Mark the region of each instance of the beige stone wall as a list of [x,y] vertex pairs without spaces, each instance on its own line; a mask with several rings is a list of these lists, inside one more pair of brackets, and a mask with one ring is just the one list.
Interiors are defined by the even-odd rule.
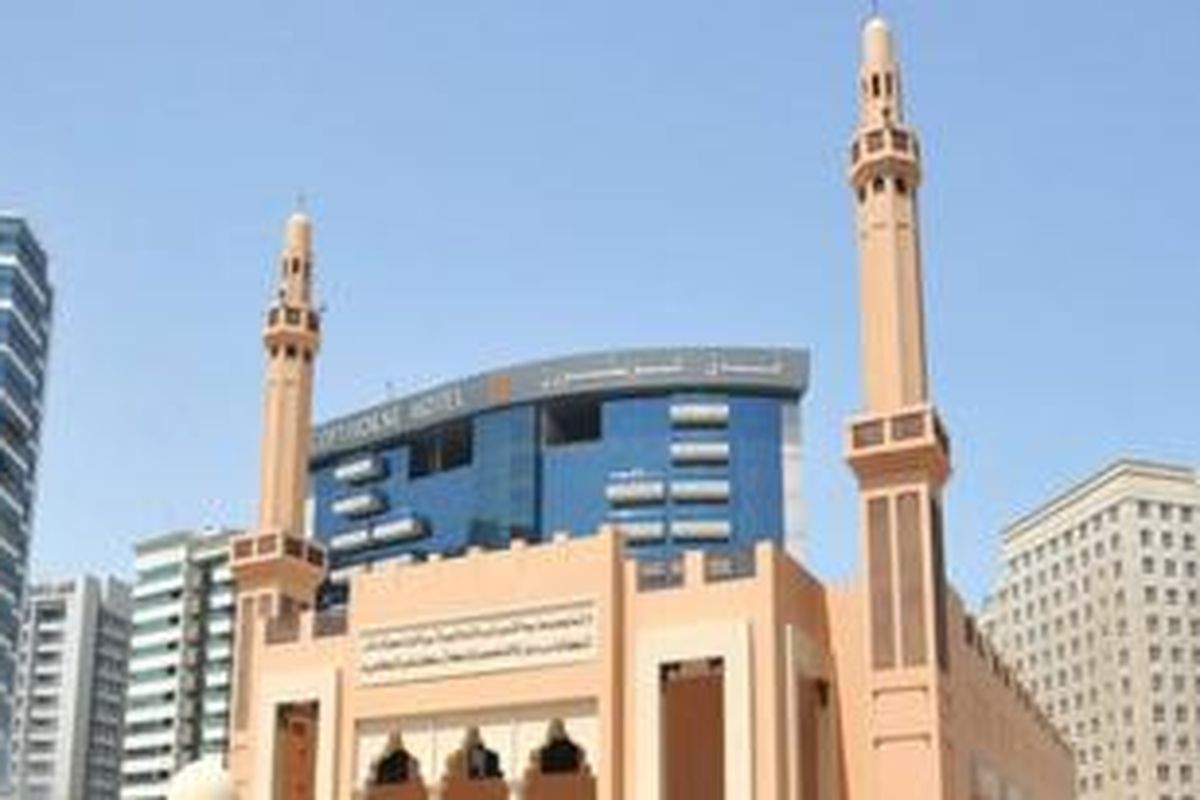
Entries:
[[[281,702],[319,701],[318,796],[350,800],[395,734],[419,762],[423,780],[436,791],[447,760],[474,727],[497,756],[514,797],[519,797],[525,770],[555,719],[587,754],[601,799],[663,800],[659,679],[664,665],[719,659],[723,669],[724,797],[739,800],[846,800],[870,795],[862,589],[857,585],[829,591],[774,546],[766,543],[735,563],[693,552],[669,579],[646,580],[638,563],[625,560],[614,535],[602,535],[418,565],[391,564],[354,578],[346,634],[314,636],[325,625],[307,612],[292,632],[272,629],[273,644],[255,638],[250,725],[236,737],[232,765],[242,798],[270,796],[274,707]],[[985,764],[1030,800],[1055,797],[1060,778],[1070,784],[1066,754],[983,658],[964,643],[962,614],[956,601],[952,605],[951,721],[947,728],[958,788],[946,796],[968,797],[971,764]],[[439,629],[454,636],[478,636],[503,645],[512,641],[498,624],[536,624],[541,611],[587,600],[596,611],[595,648],[566,663],[546,666],[536,654],[528,668],[511,659],[496,669],[486,657],[446,678],[400,671],[393,682],[366,683],[361,670],[363,643],[385,630],[403,637]],[[405,644],[395,651],[401,655],[426,652]],[[806,724],[801,715],[814,707],[817,716]]]
[[[943,797],[985,800],[1054,800],[1073,796],[1073,764],[1070,750],[992,652],[967,639],[967,620],[960,601],[952,592],[948,606],[948,643],[950,647],[950,672],[943,678],[942,723],[947,769]],[[873,761],[872,730],[879,721],[872,718],[865,630],[865,595],[857,583],[828,590],[833,648],[843,708],[842,725],[849,798],[873,798],[873,771],[881,768]],[[915,776],[899,767],[888,772],[888,782],[898,770],[910,784]]]

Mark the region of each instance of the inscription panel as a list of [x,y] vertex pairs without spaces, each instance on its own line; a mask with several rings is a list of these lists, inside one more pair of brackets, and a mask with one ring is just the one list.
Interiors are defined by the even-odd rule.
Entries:
[[377,685],[436,680],[492,672],[530,669],[594,660],[598,651],[598,615],[595,602],[589,600],[515,609],[370,629],[361,634],[359,640],[359,668],[362,684]]

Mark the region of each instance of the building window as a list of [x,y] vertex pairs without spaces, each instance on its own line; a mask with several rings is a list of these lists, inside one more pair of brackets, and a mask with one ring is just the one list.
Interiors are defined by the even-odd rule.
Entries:
[[461,421],[430,432],[412,441],[409,446],[409,478],[414,479],[467,466],[471,463],[473,455],[473,430],[470,421]]
[[558,446],[597,441],[602,438],[602,403],[597,399],[565,401],[548,405],[544,408],[542,417],[544,443],[549,446]]

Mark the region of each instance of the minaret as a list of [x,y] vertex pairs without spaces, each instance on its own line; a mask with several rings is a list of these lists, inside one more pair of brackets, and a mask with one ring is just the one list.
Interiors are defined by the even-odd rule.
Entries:
[[320,341],[320,316],[313,299],[312,223],[306,215],[297,211],[288,218],[279,266],[279,287],[268,309],[263,338],[266,355],[266,372],[261,460],[261,494],[257,528],[232,541],[230,562],[237,593],[237,613],[229,767],[243,796],[249,796],[241,783],[249,773],[247,758],[255,734],[249,700],[253,693],[256,655],[266,636],[293,636],[299,633],[300,614],[313,606],[318,585],[324,579],[326,560],[322,546],[305,537],[304,508],[307,494],[314,364]]
[[871,768],[869,797],[899,800],[949,797],[947,723],[948,662],[942,534],[942,490],[950,471],[949,442],[930,399],[925,346],[917,197],[921,180],[920,149],[915,131],[905,125],[900,68],[889,26],[876,16],[864,27],[859,85],[860,119],[851,149],[850,181],[856,205],[860,274],[861,344],[865,409],[848,424],[847,458],[859,482],[861,545],[865,556],[866,640]]
[[296,212],[287,220],[284,246],[280,258],[280,281],[276,296],[269,309],[263,339],[267,357],[267,368],[261,462],[260,531],[279,531],[298,536],[303,535],[303,509],[307,492],[314,362],[320,343],[320,316],[313,303],[312,282],[313,274],[312,223],[304,213]]
[[261,495],[257,530],[233,542],[232,568],[241,600],[257,595],[261,601],[256,609],[270,617],[287,616],[311,606],[324,569],[324,553],[318,544],[305,538],[304,509],[307,494],[314,364],[320,341],[320,316],[313,299],[312,223],[306,214],[294,212],[286,223],[283,249],[279,261],[279,287],[268,309],[263,337],[266,359],[266,371],[261,458]]
[[919,145],[915,132],[905,126],[901,79],[889,27],[878,16],[869,21],[864,29],[863,58],[859,77],[860,121],[852,149],[851,181],[858,202],[857,223],[861,263],[862,365],[867,409],[881,412],[928,401],[928,382],[925,355],[917,207],[917,194],[921,178]]

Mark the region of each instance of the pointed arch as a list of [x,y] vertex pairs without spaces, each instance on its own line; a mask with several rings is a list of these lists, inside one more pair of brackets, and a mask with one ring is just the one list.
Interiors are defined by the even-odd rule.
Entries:
[[427,792],[420,774],[420,762],[408,752],[399,733],[393,733],[389,738],[380,756],[372,763],[366,791],[364,795],[365,800],[427,800]]
[[447,759],[445,776],[442,782],[443,800],[507,800],[509,794],[497,753],[487,747],[476,727],[469,727],[466,732],[462,746]]
[[530,763],[525,775],[525,800],[596,800],[596,781],[587,762],[585,750],[570,738],[561,719],[554,719],[549,723],[545,743],[530,755]]

